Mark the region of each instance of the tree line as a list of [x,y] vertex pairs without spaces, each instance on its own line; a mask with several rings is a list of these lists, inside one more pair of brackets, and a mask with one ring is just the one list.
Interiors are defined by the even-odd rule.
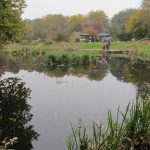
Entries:
[[111,20],[111,27],[112,35],[117,38],[121,40],[130,40],[133,38],[138,40],[144,38],[150,38],[150,4],[150,0],[143,0],[142,4],[141,5],[138,9],[129,9],[122,11],[115,15],[114,16]]
[[22,20],[21,18],[22,10],[26,7],[25,0],[1,0],[0,3],[0,43],[1,45],[10,41],[19,42],[23,39],[28,41],[35,40],[42,40],[50,42],[53,41],[73,41],[80,36],[81,33],[88,33],[97,38],[97,34],[101,32],[106,32],[111,33],[114,39],[123,40],[139,39],[146,38],[150,38],[150,0],[143,0],[141,6],[137,9],[129,9],[121,11],[117,14],[110,20],[104,11],[100,10],[92,11],[85,15],[79,14],[71,16],[64,16],[60,14],[54,14],[56,15],[51,14],[47,15],[42,18],[39,18],[31,20]]
[[58,14],[54,15],[50,14],[42,18],[40,18],[32,20],[25,20],[25,25],[26,30],[25,35],[25,39],[31,40],[33,39],[37,39],[48,40],[46,39],[57,41],[71,41],[78,37],[80,33],[88,33],[90,34],[94,37],[96,37],[99,32],[105,32],[108,30],[109,24],[109,20],[107,16],[103,11],[99,10],[95,11],[92,11],[90,12],[86,15],[79,14],[71,16],[64,16],[60,14]]

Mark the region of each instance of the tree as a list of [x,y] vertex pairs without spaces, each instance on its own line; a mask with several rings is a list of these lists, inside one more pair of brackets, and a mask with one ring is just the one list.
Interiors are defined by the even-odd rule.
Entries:
[[94,28],[92,29],[98,32],[96,33],[102,32],[106,32],[108,30],[109,22],[108,18],[104,12],[100,10],[96,10],[98,11],[92,11],[87,14],[87,16],[86,29],[87,27]]
[[[15,150],[28,150],[33,148],[32,143],[32,141],[37,139],[39,135],[29,123],[31,120],[33,115],[30,113],[31,107],[27,102],[29,98],[31,90],[30,89],[25,87],[25,83],[20,80],[21,79],[15,78],[6,78],[8,79],[1,80],[0,83],[0,132],[1,130],[0,137],[0,141],[7,137],[9,138],[18,137],[19,141],[19,143],[15,145],[13,145]],[[11,148],[13,147],[9,147],[7,148]]]
[[44,29],[47,31],[48,37],[52,38],[53,40],[60,41],[67,41],[69,40],[70,32],[71,34],[71,29],[70,25],[69,20],[68,18],[63,16],[64,15],[48,15],[44,17],[43,20]]
[[85,32],[90,34],[95,40],[97,37],[98,32],[93,28],[92,27],[88,27],[86,28],[85,28],[84,32],[85,30]]
[[32,21],[30,20],[25,20],[24,23],[25,23],[24,30],[24,37],[23,35],[24,39],[25,39],[30,42],[33,38],[33,32],[32,25]]
[[78,14],[79,15],[74,15],[70,17],[69,18],[69,19],[71,26],[72,31],[77,32],[83,31],[85,25],[86,17],[84,15]]
[[142,26],[140,27],[142,28],[144,37],[146,37],[150,38],[150,14],[149,16],[150,12],[150,0],[143,0],[142,7],[141,5],[142,10],[141,8],[141,14],[139,18],[139,22],[140,22]]
[[45,34],[43,37],[43,20],[39,18],[32,20],[31,23],[33,35],[33,39],[39,39],[37,38],[41,39],[44,39],[45,38]]
[[150,0],[143,0],[143,2],[140,8],[140,9],[134,11],[130,16],[126,22],[125,27],[127,32],[130,32],[135,39],[139,39],[147,37],[150,37],[150,14],[149,16],[150,12]]
[[8,41],[16,41],[18,42],[21,38],[22,29],[23,23],[21,17],[22,11],[25,6],[25,0],[1,0],[0,3],[0,45],[4,44]]
[[135,10],[131,9],[127,9],[123,11],[120,11],[118,14],[114,15],[114,16],[111,20],[111,27],[113,36],[117,38],[121,35],[122,35],[126,32],[125,29],[125,24],[128,19],[133,12]]
[[125,23],[125,31],[129,33],[130,32],[132,32],[132,29],[134,25],[137,21],[139,17],[141,12],[139,11],[141,10],[135,10],[129,17]]
[[143,8],[141,9],[148,10],[150,9],[150,0],[143,0],[142,5],[141,7]]

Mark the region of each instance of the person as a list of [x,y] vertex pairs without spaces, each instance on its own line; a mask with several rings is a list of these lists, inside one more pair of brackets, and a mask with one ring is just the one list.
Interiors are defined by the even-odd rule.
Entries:
[[102,42],[102,51],[106,50],[105,49],[105,44],[103,40]]
[[104,43],[104,47],[106,48],[104,48],[106,52],[108,49],[108,43],[105,39]]
[[101,59],[101,63],[104,64],[108,64],[110,59],[109,60],[109,56],[107,52],[102,52]]
[[107,50],[109,51],[110,47],[110,39],[111,41],[110,37],[108,37],[108,41],[106,42],[108,42],[108,46]]

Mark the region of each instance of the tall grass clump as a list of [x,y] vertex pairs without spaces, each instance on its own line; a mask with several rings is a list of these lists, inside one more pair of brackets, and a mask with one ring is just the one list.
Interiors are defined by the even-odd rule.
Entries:
[[40,55],[40,52],[36,50],[33,50],[31,53],[31,55],[34,57],[38,57],[36,56]]
[[123,113],[118,107],[116,118],[114,118],[111,111],[108,111],[107,123],[105,124],[102,123],[100,124],[93,122],[92,133],[88,133],[86,128],[81,121],[77,127],[73,127],[72,123],[71,126],[72,133],[67,139],[67,149],[70,150],[127,150],[146,150],[150,149],[150,99],[149,95],[143,99],[142,97],[138,97],[136,101],[131,103],[130,102]]
[[57,59],[55,55],[50,55],[47,57],[46,64],[49,66],[55,66],[57,63]]
[[88,55],[83,55],[81,59],[82,59],[82,64],[85,65],[89,65],[90,61],[90,56]]
[[60,57],[59,62],[60,64],[67,65],[69,64],[69,56],[65,54],[64,54]]
[[48,56],[47,54],[46,60],[46,64],[49,66],[55,65],[58,66],[62,66],[60,65],[65,66],[63,65],[67,66],[71,65],[75,66],[79,65],[88,66],[91,64],[92,65],[96,65],[97,59],[97,57],[91,57],[88,55],[78,55],[70,54],[72,55],[66,54],[57,55],[53,54],[49,54]]
[[75,66],[80,65],[81,61],[81,60],[80,56],[76,55],[72,55],[70,59],[72,60],[70,60],[72,64],[73,65]]
[[91,56],[91,63],[94,65],[96,65],[98,60],[99,59],[95,56]]

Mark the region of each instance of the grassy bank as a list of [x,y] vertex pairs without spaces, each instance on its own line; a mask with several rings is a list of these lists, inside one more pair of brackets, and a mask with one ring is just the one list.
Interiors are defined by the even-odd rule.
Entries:
[[[101,50],[101,43],[99,42],[87,43],[81,42],[83,43],[69,42],[63,42],[55,43],[57,42],[50,43],[38,41],[33,41],[29,43],[15,44],[10,44],[4,47],[4,51],[6,51],[6,53],[12,53],[15,51],[17,51],[27,53],[32,53],[33,51],[37,51],[40,53],[42,53],[58,55],[67,54],[65,55],[75,54],[80,56],[85,55],[90,55],[95,56],[99,55],[99,54]],[[113,41],[115,42],[111,42],[110,50],[127,50],[133,52],[131,53],[134,58],[139,58],[143,59],[150,60],[150,41],[131,41],[125,42]]]

